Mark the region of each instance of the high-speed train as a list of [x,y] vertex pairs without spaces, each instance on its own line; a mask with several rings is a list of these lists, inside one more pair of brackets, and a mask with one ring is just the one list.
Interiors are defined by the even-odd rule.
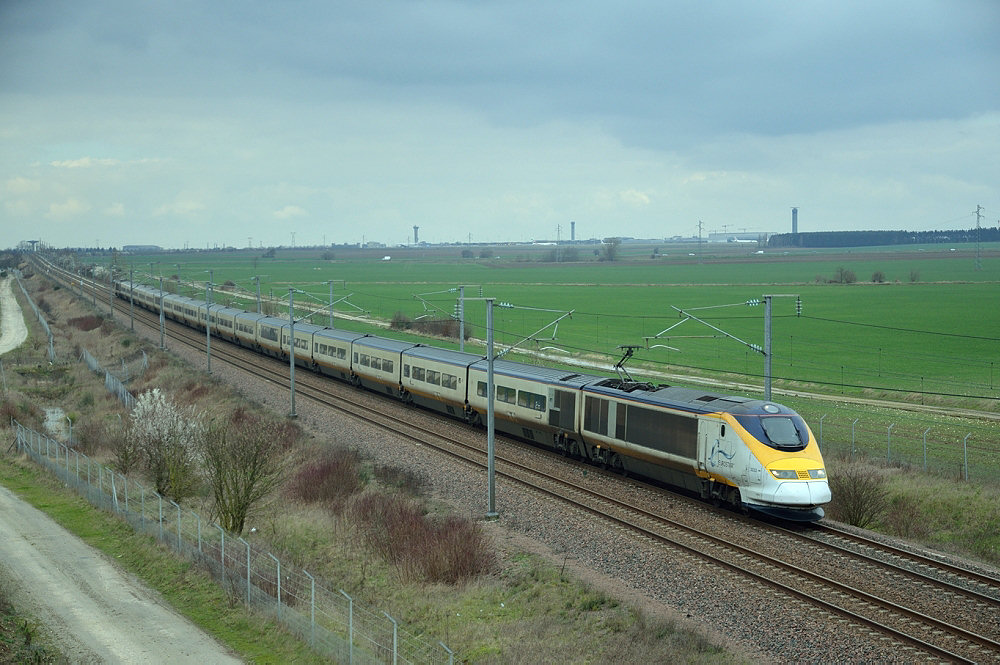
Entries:
[[[813,521],[824,516],[822,505],[832,500],[824,463],[815,437],[803,419],[792,410],[777,403],[676,386],[657,385],[501,360],[494,361],[494,413],[496,430],[611,469],[685,488],[711,501],[792,520]],[[164,316],[219,337],[287,361],[294,343],[295,364],[481,426],[487,414],[487,360],[480,355],[298,322],[291,341],[289,320],[216,305],[207,308],[205,301],[173,294],[162,294]],[[160,290],[127,282],[116,283],[117,296],[159,313]]]

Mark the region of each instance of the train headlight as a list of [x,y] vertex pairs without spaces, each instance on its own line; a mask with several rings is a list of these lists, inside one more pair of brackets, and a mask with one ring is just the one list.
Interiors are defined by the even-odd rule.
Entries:
[[771,470],[771,474],[778,479],[797,479],[797,475],[796,471],[792,470]]
[[811,479],[825,479],[827,476],[825,469],[815,469],[813,470],[809,470],[809,475]]

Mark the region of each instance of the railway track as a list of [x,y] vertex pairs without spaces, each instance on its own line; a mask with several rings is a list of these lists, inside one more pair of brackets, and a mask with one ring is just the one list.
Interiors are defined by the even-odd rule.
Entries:
[[[888,552],[881,543],[824,527],[817,529],[831,542],[820,542],[812,534],[760,524],[759,529],[782,538],[759,538],[779,543],[780,553],[732,539],[670,518],[658,511],[622,501],[603,491],[567,480],[566,473],[550,474],[498,451],[497,475],[611,522],[647,542],[702,561],[738,576],[774,597],[786,611],[790,603],[805,612],[824,612],[848,629],[876,632],[899,644],[906,660],[938,662],[1000,662],[1000,600],[1000,581],[898,548]],[[372,423],[481,469],[486,466],[483,442],[448,436],[413,422],[412,409],[393,403],[393,408],[374,412],[354,388],[305,372],[297,375],[297,393],[302,397]],[[258,354],[221,342],[213,347],[213,356],[276,385],[288,387],[287,363],[272,359],[263,362]],[[837,559],[836,568],[864,567],[872,584],[853,585],[823,573],[817,562]],[[168,336],[202,352],[205,336],[170,321]],[[138,308],[135,317],[158,330],[158,319]],[[948,598],[946,608],[926,600],[937,596]],[[127,315],[128,304],[116,301],[116,306]],[[899,559],[900,563],[885,562],[886,555]]]

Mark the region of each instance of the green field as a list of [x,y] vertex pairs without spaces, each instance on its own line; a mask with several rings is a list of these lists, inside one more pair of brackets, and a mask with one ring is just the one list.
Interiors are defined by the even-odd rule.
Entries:
[[[176,253],[130,258],[139,282],[148,278],[152,259],[154,276],[163,275],[170,291],[179,275],[181,292],[202,297],[210,269],[216,284],[235,283],[232,293],[216,290],[215,301],[239,304],[256,289],[252,277],[261,274],[261,293],[286,303],[290,286],[300,290],[295,303],[323,307],[328,303],[330,279],[337,298],[350,294],[349,302],[336,305],[338,315],[365,315],[385,322],[398,312],[410,317],[444,318],[453,312],[458,293],[442,292],[464,283],[469,299],[483,295],[518,306],[493,310],[495,335],[499,346],[517,343],[552,322],[559,313],[532,309],[574,311],[572,318],[561,321],[554,341],[551,327],[538,335],[538,342],[521,342],[528,349],[546,348],[556,356],[583,356],[613,363],[620,357],[618,345],[643,345],[629,365],[638,377],[644,370],[707,376],[763,385],[764,356],[702,324],[690,319],[656,339],[646,340],[682,321],[674,307],[681,308],[746,343],[764,345],[764,308],[740,304],[768,293],[801,297],[802,316],[796,316],[796,297],[774,298],[772,329],[772,375],[775,386],[801,387],[820,392],[952,403],[993,410],[1000,395],[1000,249],[987,246],[976,271],[974,247],[874,248],[817,252],[810,250],[757,255],[742,247],[704,245],[699,257],[695,246],[664,246],[654,261],[649,247],[622,252],[615,262],[597,261],[582,248],[579,263],[540,262],[552,248],[496,248],[492,259],[461,259],[461,248],[343,250],[327,261],[318,250],[278,250],[274,259],[253,251]],[[466,303],[466,321],[474,338],[485,338],[485,303],[472,299]],[[839,271],[854,271],[856,284],[824,283]],[[366,329],[365,323],[338,316],[338,327]],[[870,281],[877,270],[885,274],[883,284]],[[313,320],[326,323],[324,313]]]

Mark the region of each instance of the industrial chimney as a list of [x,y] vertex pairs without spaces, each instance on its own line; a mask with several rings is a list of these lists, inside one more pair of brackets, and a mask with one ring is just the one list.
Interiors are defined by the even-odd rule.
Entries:
[[794,234],[798,233],[797,226],[797,207],[791,207],[792,215],[792,233]]
[[575,221],[571,221],[571,241],[575,242]]

